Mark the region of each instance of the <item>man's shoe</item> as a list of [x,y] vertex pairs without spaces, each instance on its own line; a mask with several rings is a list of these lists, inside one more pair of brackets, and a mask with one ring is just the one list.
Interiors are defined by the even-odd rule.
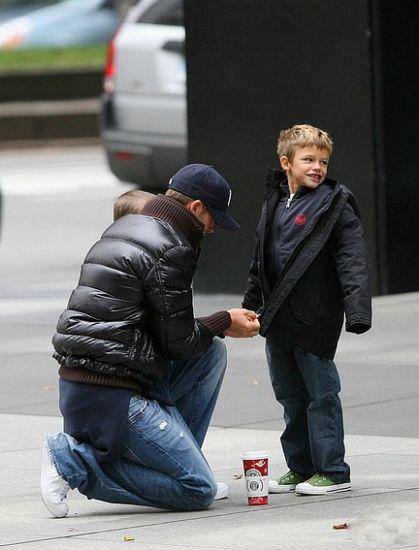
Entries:
[[282,493],[286,493],[293,492],[298,484],[306,480],[302,475],[290,470],[286,474],[275,480],[269,480],[269,493],[275,493],[273,494]]
[[335,483],[330,477],[325,474],[316,474],[308,480],[297,485],[295,489],[296,493],[304,495],[319,495],[337,493],[351,490],[351,482],[343,483]]
[[51,514],[58,518],[64,518],[68,513],[68,505],[65,501],[67,494],[70,489],[69,484],[59,475],[51,457],[50,452],[46,444],[45,443],[43,450],[43,455],[41,477],[41,494],[43,502],[45,506]]
[[214,498],[214,500],[220,500],[228,497],[229,493],[229,486],[226,484],[222,482],[217,482],[217,492]]

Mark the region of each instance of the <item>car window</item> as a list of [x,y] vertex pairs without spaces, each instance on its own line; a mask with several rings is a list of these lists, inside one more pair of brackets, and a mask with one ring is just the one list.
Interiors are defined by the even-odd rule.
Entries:
[[176,26],[184,26],[183,0],[159,0],[154,4],[139,17],[136,22],[139,23],[145,23],[165,25]]

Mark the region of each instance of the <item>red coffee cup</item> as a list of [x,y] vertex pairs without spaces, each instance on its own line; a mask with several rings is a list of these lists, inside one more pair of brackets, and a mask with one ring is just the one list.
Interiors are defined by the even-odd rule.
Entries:
[[248,502],[249,505],[264,505],[268,504],[268,454],[264,451],[251,451],[242,454],[243,464]]

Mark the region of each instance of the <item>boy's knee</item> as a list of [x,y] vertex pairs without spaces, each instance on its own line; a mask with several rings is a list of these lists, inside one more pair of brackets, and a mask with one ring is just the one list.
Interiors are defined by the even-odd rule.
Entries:
[[309,408],[310,410],[322,408],[329,410],[331,410],[336,406],[340,406],[340,401],[337,392],[329,391],[330,392],[318,393],[310,396]]

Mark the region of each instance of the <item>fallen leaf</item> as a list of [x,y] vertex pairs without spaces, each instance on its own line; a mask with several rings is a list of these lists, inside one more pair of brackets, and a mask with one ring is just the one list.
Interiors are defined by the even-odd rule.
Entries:
[[126,542],[130,541],[134,541],[135,539],[135,537],[131,536],[124,536],[123,540]]
[[257,386],[259,385],[259,381],[257,380],[253,380],[252,383],[253,386]]
[[338,530],[348,529],[348,523],[345,523],[341,524],[333,525],[333,529]]
[[233,475],[234,479],[241,479],[243,478],[243,474],[235,474]]
[[43,385],[42,388],[44,390],[49,391],[55,389],[55,385]]

